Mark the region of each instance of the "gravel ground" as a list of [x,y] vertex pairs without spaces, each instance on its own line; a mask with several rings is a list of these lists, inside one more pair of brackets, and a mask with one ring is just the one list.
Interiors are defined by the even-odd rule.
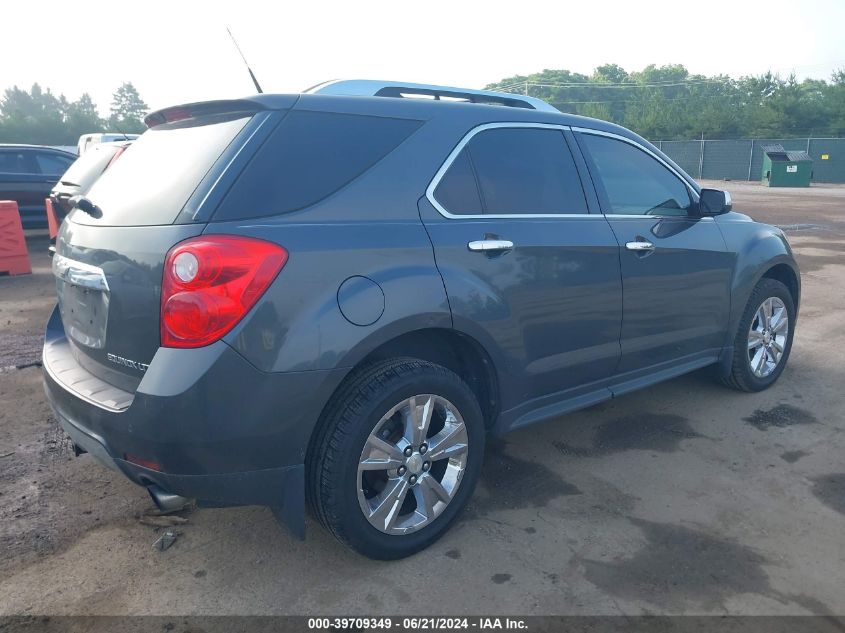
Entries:
[[702,373],[686,376],[491,442],[481,485],[463,518],[439,543],[420,555],[394,563],[371,562],[344,549],[312,521],[304,543],[278,528],[266,508],[186,510],[177,543],[162,553],[150,547],[164,529],[141,524],[137,518],[151,507],[146,493],[84,455],[77,459],[51,417],[36,364],[42,328],[55,300],[44,236],[30,236],[33,275],[0,279],[0,424],[0,614],[452,614],[456,613],[573,614],[845,614],[845,369],[840,352],[845,344],[841,314],[845,291],[845,187],[815,186],[807,190],[771,190],[755,183],[709,183],[732,191],[736,209],[786,227],[803,271],[804,295],[792,359],[779,384],[762,394],[738,394],[715,385]]

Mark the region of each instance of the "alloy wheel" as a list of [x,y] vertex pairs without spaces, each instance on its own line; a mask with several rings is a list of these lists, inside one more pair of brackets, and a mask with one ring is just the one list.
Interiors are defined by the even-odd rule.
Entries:
[[789,319],[787,310],[783,301],[777,297],[769,297],[763,301],[756,311],[751,323],[748,336],[748,360],[752,373],[758,378],[765,378],[773,373],[782,359],[789,332]]
[[378,422],[366,441],[360,457],[357,472],[357,488],[360,508],[371,525],[384,533],[402,535],[419,530],[434,521],[446,508],[455,496],[466,468],[468,448],[468,436],[465,424],[457,408],[445,398],[432,394],[422,394],[407,398],[390,409]]

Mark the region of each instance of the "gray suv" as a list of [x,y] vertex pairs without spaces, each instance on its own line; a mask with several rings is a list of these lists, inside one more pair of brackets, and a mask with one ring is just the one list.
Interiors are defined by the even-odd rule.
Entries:
[[80,198],[60,230],[53,265],[59,300],[47,326],[43,356],[46,390],[58,420],[77,446],[146,488],[161,508],[172,508],[193,497],[200,505],[266,504],[295,534],[304,535],[305,505],[341,541],[370,558],[395,559],[422,550],[445,532],[471,496],[481,468],[486,437],[546,420],[708,365],[729,386],[748,392],[766,389],[781,375],[790,352],[800,296],[800,275],[784,233],[733,211],[727,193],[702,188],[654,146],[626,129],[604,122],[561,113],[542,101],[511,94],[385,82],[330,82],[298,95],[268,95],[171,107],[149,115],[147,132]]

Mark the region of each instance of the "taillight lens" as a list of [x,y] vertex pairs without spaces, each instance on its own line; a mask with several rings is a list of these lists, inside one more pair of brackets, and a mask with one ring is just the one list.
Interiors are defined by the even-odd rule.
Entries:
[[211,235],[188,239],[170,250],[165,259],[161,298],[161,345],[165,347],[193,348],[205,346],[219,339],[233,328],[252,307],[273,281],[288,259],[288,252],[280,246],[259,239],[235,236]]
[[112,157],[107,164],[106,169],[110,168],[124,152],[127,148],[127,146],[122,146],[117,149]]

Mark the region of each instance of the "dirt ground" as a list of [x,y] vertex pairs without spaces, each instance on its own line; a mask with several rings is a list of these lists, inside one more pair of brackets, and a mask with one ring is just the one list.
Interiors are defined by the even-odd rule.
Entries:
[[709,183],[732,191],[736,209],[786,228],[802,269],[804,294],[792,356],[782,379],[764,394],[740,394],[715,385],[702,373],[685,376],[492,442],[479,489],[463,518],[441,541],[420,555],[394,563],[372,562],[346,550],[311,520],[304,543],[278,528],[268,510],[257,507],[189,510],[176,543],[163,553],[151,547],[162,531],[139,523],[137,516],[151,507],[146,492],[84,455],[77,459],[53,420],[42,390],[39,360],[41,331],[55,300],[45,236],[30,236],[33,275],[0,280],[0,614],[493,614],[845,614],[845,379],[843,309],[845,305],[845,186],[776,191],[751,182]]

